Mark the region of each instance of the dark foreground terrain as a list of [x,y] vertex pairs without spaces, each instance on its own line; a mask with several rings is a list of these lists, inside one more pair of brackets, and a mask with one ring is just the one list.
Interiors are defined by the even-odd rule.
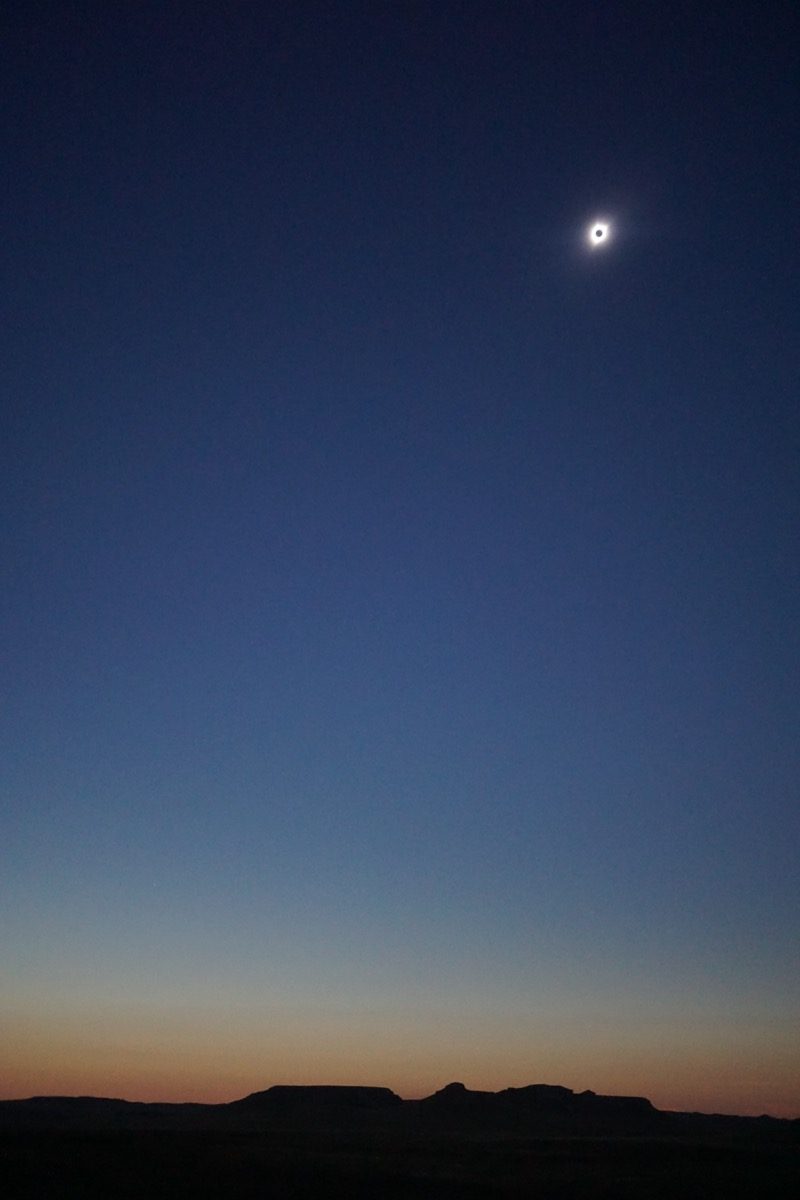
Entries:
[[800,1197],[800,1122],[663,1113],[638,1098],[602,1097],[540,1086],[497,1093],[474,1093],[453,1084],[425,1101],[402,1101],[386,1089],[275,1088],[229,1105],[148,1105],[96,1099],[45,1098],[0,1103],[0,1195],[9,1200],[224,1197],[236,1200],[283,1198],[432,1198],[566,1200],[656,1200],[669,1197],[739,1200]]

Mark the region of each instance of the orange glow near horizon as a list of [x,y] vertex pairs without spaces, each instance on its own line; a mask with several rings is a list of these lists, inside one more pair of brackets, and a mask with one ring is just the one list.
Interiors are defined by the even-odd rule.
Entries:
[[644,1095],[661,1109],[797,1117],[800,1113],[800,1061],[789,1061],[777,1046],[754,1043],[734,1055],[722,1045],[694,1043],[678,1054],[675,1046],[614,1037],[524,1039],[518,1030],[487,1021],[481,1026],[463,1020],[441,1021],[362,1014],[356,1019],[343,1015],[310,1015],[240,1013],[223,1021],[218,1014],[177,1010],[156,1014],[136,1010],[33,1017],[19,1012],[8,1022],[2,1070],[2,1099],[43,1095],[100,1095],[145,1101],[222,1103],[280,1083],[385,1085],[407,1099],[427,1095],[457,1078],[471,1089],[492,1091],[539,1082],[608,1094]]

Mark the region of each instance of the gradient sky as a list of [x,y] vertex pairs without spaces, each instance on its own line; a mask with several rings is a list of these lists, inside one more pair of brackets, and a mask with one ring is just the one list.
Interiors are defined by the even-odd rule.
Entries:
[[[384,1084],[413,1097],[457,1079],[480,1089],[539,1082],[646,1095],[662,1107],[800,1115],[799,571],[796,67],[790,4],[646,3],[36,3],[5,6],[1,79],[5,173],[2,348],[3,644],[0,1075],[3,1096],[85,1092],[139,1099],[228,1099],[281,1082]],[[582,241],[587,221],[610,216],[616,237],[595,254]]]

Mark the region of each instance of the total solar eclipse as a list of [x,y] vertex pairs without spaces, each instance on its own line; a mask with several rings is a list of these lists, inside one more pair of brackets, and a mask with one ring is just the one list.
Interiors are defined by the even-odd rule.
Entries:
[[587,231],[586,238],[587,242],[591,248],[596,249],[603,247],[611,240],[611,226],[609,222],[605,221],[593,221]]

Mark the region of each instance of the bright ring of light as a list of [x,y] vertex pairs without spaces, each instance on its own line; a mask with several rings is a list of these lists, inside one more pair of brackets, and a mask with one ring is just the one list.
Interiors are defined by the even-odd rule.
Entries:
[[589,227],[587,231],[586,238],[588,245],[593,248],[599,248],[607,244],[611,236],[611,227],[608,222],[600,221],[595,221]]

